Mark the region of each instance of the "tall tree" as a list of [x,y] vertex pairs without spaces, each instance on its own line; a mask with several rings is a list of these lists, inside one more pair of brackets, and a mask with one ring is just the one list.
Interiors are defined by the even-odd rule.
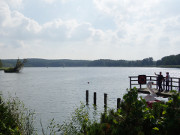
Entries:
[[0,60],[0,67],[4,66],[3,65],[1,59]]

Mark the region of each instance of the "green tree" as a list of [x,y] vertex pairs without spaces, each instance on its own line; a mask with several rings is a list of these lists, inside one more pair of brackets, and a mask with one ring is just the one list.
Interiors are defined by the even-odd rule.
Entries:
[[3,65],[1,59],[0,60],[0,67],[4,66]]

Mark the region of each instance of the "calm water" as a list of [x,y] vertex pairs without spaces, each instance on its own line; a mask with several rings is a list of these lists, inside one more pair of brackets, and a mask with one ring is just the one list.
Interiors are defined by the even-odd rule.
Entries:
[[13,97],[15,95],[21,99],[25,104],[29,108],[34,109],[36,112],[38,124],[39,122],[40,118],[45,125],[53,118],[58,122],[62,123],[62,122],[70,117],[71,112],[79,105],[81,101],[85,103],[85,92],[87,89],[89,90],[90,104],[91,105],[93,101],[93,92],[97,92],[97,107],[100,113],[103,109],[103,94],[106,93],[108,94],[108,107],[112,108],[116,108],[116,99],[121,97],[126,93],[126,89],[129,88],[129,80],[128,76],[139,75],[139,74],[154,75],[154,72],[162,71],[165,76],[165,72],[169,71],[171,76],[180,77],[180,69],[160,68],[111,68],[108,67],[104,68],[92,68],[88,67],[86,68],[24,68],[22,72],[18,74],[16,73],[5,73],[2,71],[0,71],[0,91],[6,96],[8,95],[8,91]]

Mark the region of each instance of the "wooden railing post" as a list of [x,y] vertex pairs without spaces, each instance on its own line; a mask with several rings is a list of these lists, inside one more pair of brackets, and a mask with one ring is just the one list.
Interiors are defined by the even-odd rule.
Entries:
[[172,77],[171,79],[171,91],[173,86],[172,83]]
[[163,79],[163,90],[165,90],[165,81]]

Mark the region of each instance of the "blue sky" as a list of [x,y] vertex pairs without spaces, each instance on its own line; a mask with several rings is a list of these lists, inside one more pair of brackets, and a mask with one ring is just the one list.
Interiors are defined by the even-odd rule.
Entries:
[[134,60],[152,57],[156,60],[160,59],[164,56],[180,53],[180,7],[179,9],[180,1],[178,0],[0,0],[0,59],[9,58],[35,58],[58,59],[87,59],[91,60],[98,59],[119,59]]

